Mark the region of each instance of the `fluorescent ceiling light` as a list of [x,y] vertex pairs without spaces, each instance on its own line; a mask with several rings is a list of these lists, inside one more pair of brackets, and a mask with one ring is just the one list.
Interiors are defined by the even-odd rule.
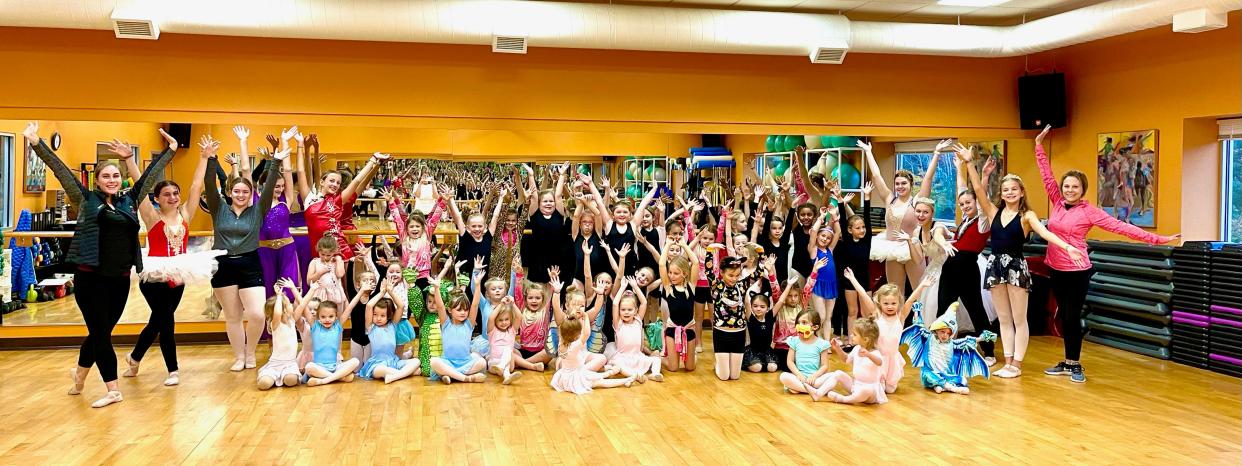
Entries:
[[989,7],[999,5],[1007,2],[1010,0],[940,0],[937,2],[939,5],[952,6],[985,7]]

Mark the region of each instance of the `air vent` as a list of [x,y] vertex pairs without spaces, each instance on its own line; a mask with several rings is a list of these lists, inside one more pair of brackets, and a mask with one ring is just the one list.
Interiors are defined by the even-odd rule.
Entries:
[[159,36],[159,29],[157,24],[153,20],[135,19],[121,19],[113,17],[115,37],[121,39],[133,39],[156,40]]
[[815,47],[811,52],[809,56],[811,62],[818,64],[842,64],[848,51],[848,47]]
[[519,36],[498,36],[493,36],[493,45],[492,50],[496,53],[502,53],[527,54],[527,38]]

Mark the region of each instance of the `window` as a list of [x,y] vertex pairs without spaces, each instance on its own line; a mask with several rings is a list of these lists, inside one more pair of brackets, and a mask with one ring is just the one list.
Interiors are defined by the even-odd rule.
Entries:
[[[929,197],[936,201],[936,206],[933,218],[937,221],[953,224],[956,220],[955,194],[957,190],[957,174],[952,154],[941,154]],[[931,151],[921,151],[917,152],[897,152],[896,157],[898,170],[908,170],[914,174],[916,181],[914,186],[921,186],[922,178],[933,155]]]
[[1242,139],[1231,139],[1222,139],[1222,173],[1224,189],[1222,193],[1222,238],[1229,242],[1242,242]]
[[14,221],[14,206],[13,201],[15,182],[14,174],[15,170],[15,136],[11,134],[0,134],[0,228],[11,228]]

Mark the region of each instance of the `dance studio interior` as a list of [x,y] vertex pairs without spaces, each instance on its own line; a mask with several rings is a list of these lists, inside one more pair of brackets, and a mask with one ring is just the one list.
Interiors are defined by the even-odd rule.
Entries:
[[8,400],[0,430],[0,463],[63,464],[829,464],[917,463],[1239,464],[1242,449],[1242,0],[0,0],[0,125],[0,398]]

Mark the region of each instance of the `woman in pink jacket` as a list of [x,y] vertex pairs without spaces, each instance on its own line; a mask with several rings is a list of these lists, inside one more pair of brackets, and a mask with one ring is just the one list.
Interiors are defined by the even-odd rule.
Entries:
[[[1084,199],[1088,186],[1086,174],[1076,170],[1067,171],[1061,178],[1059,186],[1041,142],[1051,129],[1049,125],[1035,139],[1035,152],[1042,179],[1051,204],[1051,211],[1048,221],[1047,229],[1080,250],[1087,251],[1086,237],[1093,226],[1151,244],[1162,244],[1180,239],[1181,235],[1163,236],[1148,232],[1112,217]],[[1048,248],[1046,262],[1051,270],[1051,287],[1059,307],[1058,316],[1062,326],[1065,354],[1065,360],[1044,372],[1049,375],[1069,375],[1072,382],[1085,383],[1086,378],[1079,360],[1082,340],[1081,315],[1093,269],[1088,258],[1082,266],[1075,264],[1061,248]]]

